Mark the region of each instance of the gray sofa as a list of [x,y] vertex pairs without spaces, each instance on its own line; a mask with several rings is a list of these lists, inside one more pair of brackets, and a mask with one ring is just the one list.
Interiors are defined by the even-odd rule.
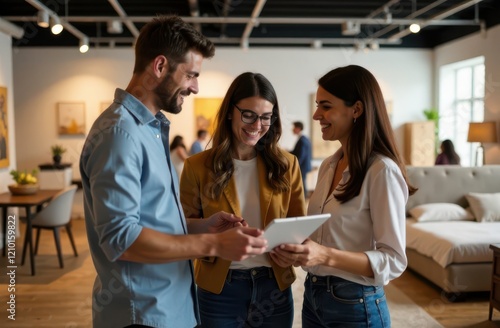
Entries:
[[[408,177],[411,183],[420,189],[410,197],[407,204],[407,211],[420,204],[437,203],[455,203],[465,208],[469,205],[464,195],[469,192],[486,193],[500,193],[500,164],[480,167],[437,166],[429,167],[407,167]],[[492,262],[493,256],[489,262],[480,261],[473,263],[452,263],[443,268],[430,257],[424,255],[413,249],[407,247],[408,267],[440,287],[448,295],[457,295],[463,292],[478,291],[489,291],[491,287]],[[450,221],[445,223],[453,225],[455,221]],[[478,243],[483,242],[478,239]],[[498,241],[500,244],[500,235]]]

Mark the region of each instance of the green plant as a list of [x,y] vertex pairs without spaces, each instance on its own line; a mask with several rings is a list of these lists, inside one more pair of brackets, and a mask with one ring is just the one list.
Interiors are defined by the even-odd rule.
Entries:
[[430,109],[425,109],[423,112],[427,120],[432,121],[434,122],[435,130],[434,128],[435,140],[434,151],[436,155],[438,153],[439,145],[440,145],[439,138],[439,120],[440,118],[439,113],[437,109],[432,108]]
[[437,109],[431,108],[432,109],[427,109],[423,111],[424,114],[427,119],[428,120],[433,121],[437,123],[439,120],[439,113]]
[[18,185],[35,184],[37,183],[37,179],[36,176],[38,172],[35,168],[31,173],[27,173],[26,169],[24,172],[16,170],[12,170],[11,169],[10,174],[14,180]]
[[66,148],[65,148],[61,145],[54,145],[50,147],[52,148],[51,149],[53,156],[59,156],[66,152]]

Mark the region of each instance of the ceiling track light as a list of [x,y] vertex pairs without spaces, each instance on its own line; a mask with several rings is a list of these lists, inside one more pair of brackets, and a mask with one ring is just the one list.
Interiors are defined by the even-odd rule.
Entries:
[[89,49],[89,39],[87,37],[83,37],[85,38],[80,39],[79,45],[79,49],[80,53],[86,53]]
[[43,10],[39,10],[37,16],[37,25],[43,28],[48,28],[49,26],[49,14],[47,11]]
[[63,27],[58,16],[51,16],[50,19],[50,24],[51,32],[55,35],[57,35],[61,33],[63,29]]
[[121,34],[123,31],[123,25],[121,21],[119,20],[111,20],[107,22],[107,32],[111,34]]
[[412,33],[417,33],[419,32],[421,28],[419,24],[418,23],[414,23],[412,24],[411,24],[409,28]]

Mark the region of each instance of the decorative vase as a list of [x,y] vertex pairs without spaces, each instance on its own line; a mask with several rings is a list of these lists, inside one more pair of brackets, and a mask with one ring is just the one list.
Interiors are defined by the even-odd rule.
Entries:
[[55,165],[60,165],[61,161],[61,159],[62,159],[60,155],[54,155],[53,157],[53,161]]
[[28,195],[35,194],[38,190],[40,185],[36,184],[24,184],[22,185],[16,184],[12,185],[9,185],[8,187],[12,195]]

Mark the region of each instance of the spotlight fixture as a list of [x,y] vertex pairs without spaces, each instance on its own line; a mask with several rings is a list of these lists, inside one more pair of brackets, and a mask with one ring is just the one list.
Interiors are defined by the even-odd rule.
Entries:
[[353,46],[355,51],[357,52],[360,51],[366,52],[367,48],[366,50],[366,44],[363,42],[355,42]]
[[60,20],[58,16],[51,16],[50,19],[50,24],[51,32],[56,35],[60,34],[62,32],[63,28],[63,27],[60,22]]
[[312,44],[312,48],[317,49],[321,49],[322,47],[322,41],[318,39],[317,39],[313,41]]
[[43,10],[39,10],[37,16],[37,25],[43,28],[48,28],[49,26],[49,14],[47,11]]
[[86,53],[89,49],[89,39],[87,37],[83,37],[85,38],[80,39],[79,46],[79,51],[82,53]]
[[373,41],[368,44],[368,45],[370,49],[374,51],[379,50],[380,46],[378,42],[377,41]]
[[412,24],[411,24],[409,28],[412,33],[417,33],[419,32],[421,28],[419,24],[415,23],[414,23]]
[[111,20],[107,22],[107,32],[111,34],[121,34],[123,31],[123,25],[121,21],[119,20]]
[[360,33],[360,24],[356,22],[352,21],[346,21],[341,24],[342,34],[342,35],[347,36],[351,36],[356,35]]

